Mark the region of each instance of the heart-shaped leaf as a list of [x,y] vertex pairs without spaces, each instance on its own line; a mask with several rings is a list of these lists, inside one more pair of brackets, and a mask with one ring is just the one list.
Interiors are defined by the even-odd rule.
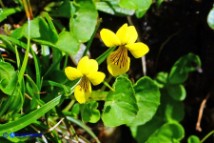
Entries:
[[160,93],[158,88],[154,81],[148,77],[142,77],[142,78],[138,80],[134,86],[136,101],[137,99],[137,104],[139,109],[133,121],[128,125],[132,126],[136,126],[141,125],[145,123],[151,119],[154,115],[155,114],[160,103]]
[[137,113],[138,109],[136,102],[136,100],[134,96],[134,92],[131,81],[128,78],[120,76],[116,80],[113,87],[114,87],[115,91],[114,92],[110,92],[107,97],[105,102],[103,111],[102,118],[103,121],[106,126],[118,126],[124,124],[130,124],[135,117]]
[[167,123],[162,126],[160,127],[162,128],[157,129],[155,133],[149,137],[149,139],[145,142],[148,143],[164,143],[179,142],[184,136],[184,130],[182,126],[178,123],[174,122],[176,123]]

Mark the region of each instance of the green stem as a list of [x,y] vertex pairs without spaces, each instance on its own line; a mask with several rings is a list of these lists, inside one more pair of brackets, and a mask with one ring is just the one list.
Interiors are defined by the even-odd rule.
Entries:
[[31,54],[32,52],[35,67],[36,77],[36,84],[40,92],[41,88],[41,78],[39,64],[37,57],[33,50],[31,48]]
[[30,22],[32,21],[28,20],[28,26],[27,41],[27,46],[24,57],[23,63],[20,70],[18,77],[18,81],[20,84],[23,78],[23,76],[25,72],[27,66],[29,53],[31,44],[30,41],[30,27],[31,23]]
[[75,100],[71,100],[69,104],[63,109],[63,112],[65,112],[69,111],[74,104],[75,102]]
[[213,130],[207,134],[201,141],[201,143],[202,143],[206,140],[213,134],[214,134],[214,130]]
[[112,77],[111,74],[103,83],[104,84],[101,88],[101,91],[104,91],[107,86],[111,91],[115,91],[114,90],[108,83],[111,81]]
[[114,90],[109,84],[110,83],[103,81],[105,82],[103,82],[106,87],[108,87],[111,91],[115,91]]

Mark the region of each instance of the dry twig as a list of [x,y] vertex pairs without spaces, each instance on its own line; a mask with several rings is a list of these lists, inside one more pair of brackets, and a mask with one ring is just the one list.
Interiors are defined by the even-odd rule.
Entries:
[[200,132],[202,131],[201,125],[201,121],[203,114],[204,109],[206,105],[206,103],[208,99],[210,96],[210,94],[208,94],[203,100],[201,103],[199,110],[198,117],[196,125],[196,130]]

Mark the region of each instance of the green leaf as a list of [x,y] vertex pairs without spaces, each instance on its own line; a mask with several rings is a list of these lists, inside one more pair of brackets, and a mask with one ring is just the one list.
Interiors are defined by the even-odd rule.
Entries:
[[0,90],[4,93],[8,95],[13,95],[14,92],[17,86],[17,83],[18,77],[16,72],[11,64],[1,61],[0,62]]
[[[18,83],[18,76],[12,65],[8,63],[1,61],[0,62],[0,91],[7,95],[9,96],[6,101],[1,101],[0,108],[1,108],[0,113],[0,117],[4,115],[8,115],[8,117],[12,117],[16,114],[15,113],[19,112],[23,104],[24,100],[21,92],[20,87]],[[7,117],[6,121],[8,119]]]
[[162,123],[163,125],[165,121],[164,120],[163,116],[161,117],[159,117],[155,115],[152,119],[152,120],[149,121],[142,125],[138,126],[132,126],[130,127],[133,137],[138,141],[136,142],[142,143],[140,142],[144,143],[156,130],[162,126]]
[[17,92],[13,94],[15,95],[11,97],[8,97],[12,99],[10,103],[9,101],[9,108],[7,109],[9,113],[10,110],[10,113],[14,114],[19,112],[20,111],[22,107],[24,102],[24,98],[20,90],[17,88],[15,92]]
[[152,3],[152,0],[127,0],[129,1],[125,0],[120,0],[120,1],[119,5],[123,8],[126,8],[131,10],[135,10],[135,13],[138,18],[141,18],[147,11],[150,7]]
[[164,1],[165,0],[156,0],[156,3],[159,8],[161,5]]
[[44,12],[43,14],[46,21],[48,25],[48,29],[50,30],[50,33],[48,33],[53,35],[50,35],[50,39],[52,39],[50,41],[56,42],[59,36],[58,35],[57,29],[55,27],[52,19],[48,13]]
[[184,130],[182,126],[178,123],[174,122],[176,123],[168,123],[164,124],[161,128],[157,129],[155,133],[149,137],[149,139],[145,142],[148,143],[172,143],[174,141],[178,142],[179,141],[184,137]]
[[190,53],[186,55],[177,60],[176,62],[173,66],[169,74],[168,78],[168,82],[171,84],[182,84],[188,77],[188,75],[189,73],[194,71],[201,67],[201,62],[199,56],[196,55],[192,53]]
[[209,12],[207,18],[207,22],[209,26],[213,31],[214,29],[214,6]]
[[100,2],[96,2],[96,8],[100,11],[110,14],[119,16],[123,15],[121,16],[130,16],[134,14],[134,10],[132,10],[120,7],[118,2],[114,0],[112,1],[106,1]]
[[15,7],[17,8],[2,8],[4,9],[0,8],[0,22],[1,22],[6,19],[7,19],[7,17],[13,14],[21,11],[22,9],[19,7]]
[[172,84],[166,86],[168,94],[174,99],[179,101],[183,101],[186,97],[186,92],[185,87],[181,84],[170,85]]
[[70,31],[72,35],[74,35],[79,42],[85,42],[89,40],[93,33],[95,29],[97,21],[98,14],[95,6],[92,0],[78,0],[74,1],[76,2],[74,6],[75,6],[77,11],[75,13],[70,19],[70,24],[69,22],[70,27]]
[[184,103],[179,101],[174,100],[169,98],[170,99],[166,99],[167,101],[167,103],[162,103],[165,104],[165,110],[164,110],[166,118],[169,121],[173,121],[175,120],[179,122],[183,120],[185,112],[184,114]]
[[133,0],[136,1],[136,5],[138,6],[135,13],[136,17],[139,18],[143,17],[144,15],[148,10],[152,4],[152,0]]
[[136,10],[138,8],[137,4],[137,0],[127,0],[129,1],[125,0],[120,0],[119,4],[121,7],[133,10]]
[[114,92],[110,92],[106,99],[106,103],[105,101],[102,117],[102,119],[105,125],[113,127],[114,126],[118,126],[124,124],[130,124],[135,117],[137,113],[138,109],[134,95],[134,93],[131,81],[127,78],[122,76],[118,77],[117,77],[115,82],[113,86],[115,90]]
[[67,53],[72,55],[76,54],[79,49],[80,45],[80,44],[76,38],[75,39],[74,35],[69,32],[65,31],[64,31],[60,33],[59,38],[56,44],[59,49],[60,50]]
[[154,81],[148,77],[142,77],[142,78],[138,80],[134,86],[136,101],[137,99],[137,104],[139,109],[134,119],[129,125],[130,126],[136,126],[144,124],[152,118],[156,112],[158,107],[160,103],[160,93],[158,88]]
[[159,88],[163,88],[167,82],[168,77],[168,73],[164,72],[159,72],[156,77],[155,79],[155,83],[157,84]]
[[167,90],[164,88],[163,87],[161,94],[162,95],[161,98],[161,104],[158,111],[158,115],[160,118],[164,118],[165,121],[169,121],[169,122],[173,121],[177,121],[180,122],[184,117],[184,103],[181,101],[175,100],[169,95],[168,94]]
[[84,122],[96,123],[100,118],[100,113],[98,109],[97,110],[98,104],[98,102],[94,101],[87,103],[82,105],[81,110],[81,115]]
[[[27,45],[23,42],[22,42],[15,37],[15,38],[10,36],[2,35],[0,35],[0,39],[4,42],[4,41],[11,42],[14,44],[15,44],[25,49],[26,49]],[[13,46],[11,49],[13,51],[15,51]]]
[[78,117],[78,116],[80,112],[80,104],[77,103],[73,105],[71,110],[70,111],[71,116],[74,117]]
[[5,124],[1,124],[0,127],[0,135],[2,136],[3,133],[7,132],[12,133],[10,132],[15,132],[24,128],[29,125],[33,123],[42,116],[57,105],[59,104],[61,97],[62,96],[59,96],[55,98],[39,108],[40,109],[35,110],[28,114],[23,116],[16,120]]
[[192,135],[188,137],[188,143],[201,143],[200,139],[196,136],[194,135]]
[[[55,35],[58,33],[54,32],[57,30],[54,28],[53,29],[52,23],[47,23],[45,19],[41,17],[37,17],[30,21],[30,38],[35,39],[39,39],[47,41],[54,43],[58,40],[58,35]],[[24,27],[24,34],[26,38],[28,35],[28,24],[25,24]],[[51,28],[50,26],[49,24],[51,24]]]
[[164,72],[159,72],[156,77],[156,80],[159,82],[164,84],[168,82],[167,81],[168,73]]
[[10,36],[15,38],[19,39],[23,37],[25,32],[25,27],[23,26],[18,28],[17,28],[13,30]]
[[50,11],[50,15],[56,17],[62,17],[69,18],[73,15],[75,11],[75,6],[74,8],[73,3],[68,0],[65,0],[64,2],[60,4],[61,5],[54,8]]

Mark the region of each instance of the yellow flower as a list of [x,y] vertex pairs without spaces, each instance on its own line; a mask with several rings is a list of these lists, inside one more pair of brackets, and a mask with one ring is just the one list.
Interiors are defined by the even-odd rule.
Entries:
[[115,46],[119,46],[118,49],[110,54],[107,59],[107,67],[109,72],[114,76],[116,76],[125,73],[129,70],[130,66],[130,59],[128,55],[128,51],[130,51],[132,55],[136,58],[139,58],[143,56],[147,53],[148,53],[149,49],[147,45],[141,42],[136,42],[138,35],[136,30],[134,26],[128,26],[127,24],[123,24],[125,25],[122,25],[116,33],[116,34],[110,30],[108,29],[102,29],[100,33],[101,37],[101,38],[106,46],[110,48]]
[[75,88],[74,91],[74,95],[76,99],[79,103],[85,103],[89,97],[91,93],[92,89],[91,88],[91,82],[93,85],[97,85],[104,81],[105,75],[104,73],[98,71],[98,65],[97,61],[93,59],[89,59],[88,56],[84,56],[79,62],[77,66],[77,68],[71,67],[66,67],[65,69],[65,73],[68,79],[70,80],[74,80],[80,78],[81,78],[80,82],[79,83]]

